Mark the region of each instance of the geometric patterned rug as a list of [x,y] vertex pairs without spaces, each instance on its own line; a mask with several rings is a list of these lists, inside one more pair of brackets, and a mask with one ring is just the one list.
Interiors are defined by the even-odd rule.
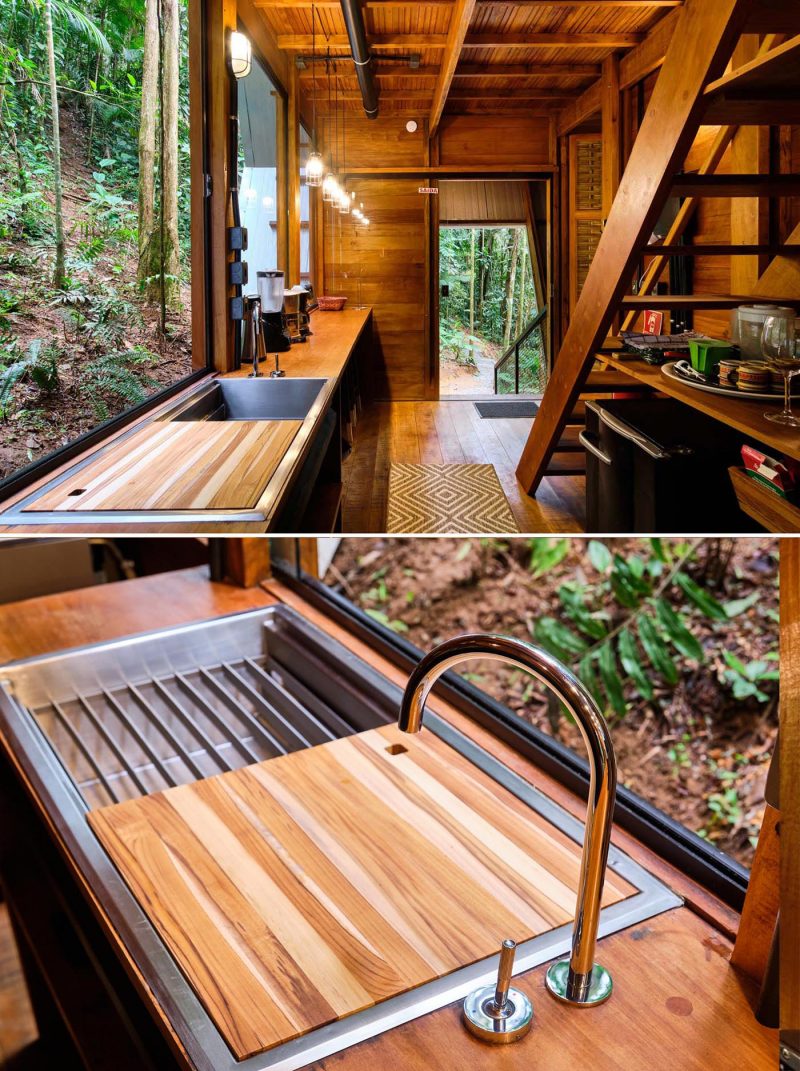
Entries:
[[395,534],[423,533],[428,534],[467,533],[471,534],[486,533],[493,534],[520,533],[519,529],[493,466],[489,464],[427,464],[391,463],[389,478],[387,532]]

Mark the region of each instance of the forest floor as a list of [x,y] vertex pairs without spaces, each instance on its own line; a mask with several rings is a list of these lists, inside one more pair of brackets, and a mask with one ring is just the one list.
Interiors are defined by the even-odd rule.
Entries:
[[[748,665],[778,650],[778,541],[768,538],[737,539],[720,585],[712,589],[718,600],[750,599],[744,610],[727,620],[712,620],[686,606],[686,595],[675,585],[664,593],[703,647],[704,659],[699,663],[677,657],[678,681],[674,687],[658,682],[652,702],[643,701],[629,684],[625,689],[627,715],[609,719],[618,760],[620,782],[749,867],[764,808],[764,785],[778,727],[776,684],[772,681],[759,684],[764,698],[735,698],[725,651]],[[530,540],[343,539],[325,581],[426,652],[442,639],[464,632],[489,631],[530,639],[534,622],[544,616],[564,617],[557,589],[566,581],[595,582],[584,541],[574,539],[562,561],[538,578],[530,570]],[[577,727],[561,716],[523,673],[476,660],[463,675],[524,718],[582,753]],[[700,541],[690,572],[699,580],[730,547],[722,541]],[[608,548],[622,555],[646,557],[649,540],[607,540]],[[612,615],[620,610],[609,593],[606,607]]]
[[[135,232],[123,231],[122,236],[101,234],[91,255],[86,255],[87,240],[99,236],[89,222],[95,179],[87,160],[88,139],[85,124],[66,106],[61,114],[63,194],[69,302],[64,303],[50,285],[53,262],[52,213],[52,183],[46,180],[41,192],[46,209],[43,235],[34,238],[17,232],[0,241],[0,339],[6,360],[0,361],[0,374],[9,361],[9,343],[22,356],[36,339],[55,356],[56,389],[40,389],[29,375],[17,382],[0,425],[0,479],[46,455],[127,408],[137,400],[185,377],[191,370],[191,321],[189,284],[181,284],[180,307],[169,314],[166,338],[159,331],[159,308],[144,301],[136,283],[137,255]],[[0,174],[0,182],[13,183],[13,173]],[[133,212],[136,204],[129,204],[126,211]]]
[[[487,340],[482,340],[474,350],[475,366],[470,366],[458,361],[445,349],[440,354],[440,396],[494,395],[494,372],[495,362],[502,352],[502,347]],[[462,352],[467,353],[469,349],[469,332],[464,329],[460,332],[463,336]]]

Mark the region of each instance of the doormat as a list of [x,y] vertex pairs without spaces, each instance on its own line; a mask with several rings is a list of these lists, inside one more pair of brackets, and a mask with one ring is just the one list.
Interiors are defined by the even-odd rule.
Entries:
[[391,463],[389,479],[387,532],[392,533],[425,533],[429,534],[460,533],[519,533],[519,529],[493,466],[489,464],[427,464]]
[[476,410],[481,418],[533,418],[539,410],[539,403],[532,401],[514,401],[493,400],[489,401],[480,401],[474,403]]

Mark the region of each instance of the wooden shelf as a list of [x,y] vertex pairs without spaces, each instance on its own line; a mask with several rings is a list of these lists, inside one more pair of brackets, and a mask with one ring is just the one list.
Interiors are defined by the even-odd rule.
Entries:
[[770,448],[770,452],[783,454],[800,461],[800,436],[796,429],[783,427],[765,419],[763,413],[771,406],[777,409],[780,405],[780,399],[777,395],[774,402],[739,399],[735,397],[716,395],[676,381],[663,374],[658,366],[652,366],[636,357],[605,356],[605,360],[613,367],[625,372],[630,376],[654,390],[675,398],[696,409],[742,432],[744,441],[759,443]]
[[678,256],[725,256],[748,255],[776,255],[786,253],[795,253],[800,254],[800,246],[780,245],[774,247],[768,244],[710,244],[706,243],[684,244],[674,244],[648,245],[641,248],[642,255],[663,256],[667,257]]
[[742,305],[752,304],[754,301],[767,302],[783,305],[800,306],[800,294],[793,297],[754,295],[727,296],[694,294],[686,295],[625,295],[620,302],[620,308],[639,311],[645,309],[684,309],[689,310],[734,309]]
[[797,534],[800,530],[800,509],[796,506],[752,477],[748,476],[743,468],[731,467],[729,473],[741,510],[771,532]]
[[736,94],[745,97],[753,97],[784,94],[788,99],[797,96],[800,91],[798,80],[798,69],[800,65],[800,33],[780,45],[727,73],[707,86],[704,95],[707,100],[712,101],[724,94]]
[[671,187],[675,194],[683,196],[725,197],[729,198],[794,196],[800,193],[800,174],[683,174],[675,176]]

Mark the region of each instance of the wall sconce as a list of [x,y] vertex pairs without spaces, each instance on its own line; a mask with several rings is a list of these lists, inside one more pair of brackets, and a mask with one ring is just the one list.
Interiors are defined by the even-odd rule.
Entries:
[[249,40],[242,32],[232,31],[229,40],[229,53],[231,72],[238,79],[246,77],[250,72],[252,64],[252,48]]

